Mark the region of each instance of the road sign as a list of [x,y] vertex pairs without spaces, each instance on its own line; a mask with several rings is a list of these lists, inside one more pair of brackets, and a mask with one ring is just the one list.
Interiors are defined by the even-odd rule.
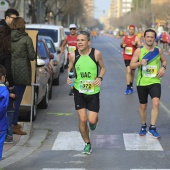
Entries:
[[4,0],[0,0],[0,11],[6,11],[7,10],[9,6],[8,2]]

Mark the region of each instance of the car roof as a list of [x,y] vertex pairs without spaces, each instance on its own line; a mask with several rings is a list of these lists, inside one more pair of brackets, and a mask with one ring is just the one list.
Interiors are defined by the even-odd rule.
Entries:
[[46,29],[59,29],[64,27],[59,25],[55,25],[41,24],[26,24],[26,28],[36,28],[41,29],[39,28]]
[[48,39],[52,41],[53,42],[52,38],[48,36],[38,35],[38,38],[41,39]]

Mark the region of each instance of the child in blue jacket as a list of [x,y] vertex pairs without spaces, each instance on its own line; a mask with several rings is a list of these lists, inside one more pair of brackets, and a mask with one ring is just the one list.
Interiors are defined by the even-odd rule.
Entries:
[[6,135],[7,128],[8,126],[7,116],[6,112],[7,114],[7,110],[9,99],[9,92],[7,88],[4,83],[5,83],[6,72],[5,68],[1,65],[0,66],[0,160],[2,160],[2,155],[4,142]]

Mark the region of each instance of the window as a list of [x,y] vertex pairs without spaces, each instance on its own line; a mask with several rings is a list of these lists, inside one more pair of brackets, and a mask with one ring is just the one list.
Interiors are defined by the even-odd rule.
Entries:
[[33,30],[38,30],[38,35],[48,36],[52,38],[54,42],[58,42],[58,30],[49,29],[45,29],[33,28],[28,28],[26,29]]
[[54,46],[51,40],[47,39],[45,39],[45,41],[50,52],[51,53],[56,53],[55,47]]
[[39,41],[37,45],[38,50],[40,55],[40,58],[45,59],[47,58],[47,55],[43,42],[41,42]]

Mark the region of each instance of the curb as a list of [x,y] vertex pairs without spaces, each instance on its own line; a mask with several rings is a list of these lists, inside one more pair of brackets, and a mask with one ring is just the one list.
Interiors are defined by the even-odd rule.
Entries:
[[0,169],[3,168],[4,168],[19,161],[33,153],[36,150],[43,144],[43,142],[46,138],[49,132],[48,130],[34,129],[32,123],[24,123],[24,127],[23,129],[26,133],[27,131],[27,135],[23,135],[18,142],[18,143],[8,150],[9,151],[4,152],[3,157],[5,157],[6,158],[1,161],[0,162]]

